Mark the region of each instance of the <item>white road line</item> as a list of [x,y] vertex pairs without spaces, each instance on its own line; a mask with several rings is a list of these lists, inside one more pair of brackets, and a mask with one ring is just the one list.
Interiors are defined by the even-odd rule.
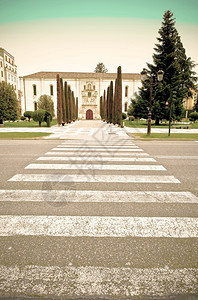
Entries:
[[[136,152],[128,153],[111,153],[105,152],[99,155],[97,151],[94,157],[105,157],[103,156],[110,158],[114,158],[114,157],[119,159],[119,158],[128,156],[132,157],[136,156],[141,157],[145,156],[149,156],[149,154],[145,153],[134,153]],[[93,156],[95,154],[93,153],[89,154],[89,152],[81,152],[83,153],[77,152],[69,152],[65,151],[67,152],[48,152],[44,154],[47,155],[72,155],[79,155],[76,157],[83,157],[81,158]],[[60,150],[59,148],[58,150]]]
[[56,236],[81,237],[85,236],[92,237],[155,237],[178,238],[193,238],[198,237],[198,218],[176,217],[109,217],[87,216],[20,216],[4,215],[0,217],[0,236],[26,235],[31,236]]
[[147,176],[133,175],[93,175],[95,176],[89,175],[75,175],[53,174],[16,174],[11,178],[7,181],[17,181],[50,182],[75,182],[98,183],[102,183],[100,182],[109,183],[180,183],[180,181],[173,176],[157,176],[151,175]]
[[114,152],[118,153],[122,152],[126,152],[130,153],[132,151],[136,151],[136,152],[140,151],[140,152],[144,150],[138,148],[126,149],[95,149],[83,148],[79,149],[75,148],[65,148],[57,147],[52,149],[52,150],[65,151],[82,152],[86,153],[87,152]]
[[128,150],[130,151],[132,149],[137,149],[140,147],[136,146],[130,146],[124,147],[125,146],[116,147],[118,146],[114,147],[105,147],[101,146],[103,147],[98,146],[94,147],[90,146],[84,146],[76,147],[78,146],[72,147],[68,147],[65,145],[58,145],[57,148],[63,148],[69,150],[87,150],[96,151],[94,150],[99,151],[111,151],[124,150],[124,151]]
[[138,191],[102,191],[80,190],[0,190],[0,201],[3,202],[38,202],[49,201],[66,202],[111,202],[142,203],[198,203],[198,197],[189,192],[169,192],[147,191],[142,192]]
[[[86,148],[90,149],[91,148],[96,149],[94,148],[104,149],[108,149],[110,148],[115,149],[115,148],[119,149],[122,148],[120,149],[125,148],[123,149],[128,148],[128,149],[135,148],[139,148],[138,146],[134,145],[116,145],[112,146],[106,145],[95,145],[97,146],[93,145],[95,146],[89,145],[85,145],[77,146],[73,145],[74,148],[80,148],[80,149],[84,148],[82,149]],[[66,147],[70,148],[70,146],[66,145],[68,144],[63,143],[60,145],[56,147]],[[72,149],[72,146],[71,147]]]
[[82,170],[124,170],[137,171],[135,170],[142,171],[166,171],[166,169],[161,165],[126,165],[122,164],[118,165],[95,164],[88,162],[89,163],[81,164],[57,164],[38,164],[34,163],[29,165],[24,168],[27,169],[31,169],[44,170],[48,169],[55,170],[69,170],[73,169]]
[[36,160],[42,160],[49,161],[47,160],[58,161],[67,161],[72,162],[77,161],[92,162],[90,161],[108,162],[112,161],[119,162],[153,162],[157,161],[153,158],[147,157],[109,157],[91,156],[73,157],[53,157],[47,156],[49,157],[44,156],[46,157],[40,157]]
[[0,265],[1,290],[16,295],[16,290],[18,295],[26,295],[33,296],[37,295],[41,297],[49,297],[49,295],[54,295],[61,298],[70,297],[74,297],[83,298],[83,296],[94,299],[105,295],[122,298],[141,297],[142,295],[160,297],[168,299],[170,295],[189,295],[197,294],[197,287],[198,269],[194,268],[174,269],[170,269],[168,266],[164,268],[144,268],[114,267],[114,268],[90,266],[72,267],[74,266],[42,266],[38,265],[12,266]]

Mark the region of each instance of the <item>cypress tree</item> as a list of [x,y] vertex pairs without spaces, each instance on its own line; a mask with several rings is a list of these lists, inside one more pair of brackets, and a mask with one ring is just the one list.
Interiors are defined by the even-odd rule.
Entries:
[[121,125],[122,117],[122,78],[121,67],[119,66],[117,70],[117,124],[120,125]]
[[74,92],[72,90],[72,121],[75,121],[76,118],[75,113],[76,113],[75,102]]
[[68,94],[68,90],[67,83],[65,80],[64,87],[65,103],[66,115],[66,123],[69,123],[69,107]]
[[57,116],[58,126],[60,126],[62,122],[62,105],[61,90],[60,77],[58,73],[57,76]]
[[64,79],[60,78],[61,93],[62,99],[62,121],[65,125],[66,121],[66,108],[65,99],[65,95],[63,85],[63,80]]
[[106,111],[106,90],[104,90],[103,99],[103,120],[106,121],[107,112]]
[[113,81],[110,82],[109,98],[109,122],[112,123],[113,111]]
[[68,102],[69,106],[68,104],[69,110],[69,123],[73,122],[72,121],[72,100],[71,89],[69,85],[68,88]]
[[107,90],[107,123],[109,123],[109,99],[110,87],[108,87]]
[[115,84],[114,96],[113,103],[113,123],[114,125],[117,124],[117,79],[116,77]]
[[102,96],[100,96],[100,115],[101,119],[103,119],[102,116]]
[[76,97],[76,120],[78,120],[78,97]]

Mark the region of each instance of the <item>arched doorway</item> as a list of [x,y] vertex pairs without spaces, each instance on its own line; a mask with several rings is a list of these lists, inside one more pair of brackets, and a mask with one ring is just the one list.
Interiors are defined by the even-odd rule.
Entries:
[[89,110],[86,111],[86,120],[93,120],[93,111],[89,109]]

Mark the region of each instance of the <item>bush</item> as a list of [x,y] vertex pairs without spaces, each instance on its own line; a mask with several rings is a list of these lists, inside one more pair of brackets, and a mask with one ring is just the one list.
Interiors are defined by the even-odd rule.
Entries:
[[45,115],[44,120],[47,124],[47,127],[50,127],[50,123],[52,120],[52,116],[50,112],[46,111],[45,110]]
[[33,113],[35,112],[31,111],[26,111],[25,113],[24,111],[24,115],[23,113],[24,117],[27,117],[29,122],[31,121],[29,120],[33,117]]
[[45,121],[45,119],[44,121],[45,117],[46,111],[44,110],[37,110],[33,112],[32,116],[34,121],[39,122],[39,127],[41,127],[41,123]]
[[126,113],[122,113],[122,120],[125,120],[127,117]]
[[24,121],[25,119],[26,121],[26,117],[25,116],[21,116],[20,120]]
[[198,121],[198,112],[192,112],[189,116],[190,120],[196,122],[197,119]]
[[135,119],[135,117],[133,116],[129,116],[129,121],[134,121]]
[[41,95],[38,101],[38,109],[40,110],[44,110],[50,112],[53,118],[55,116],[54,107],[54,103],[51,97],[52,96],[44,95],[46,94],[42,95]]

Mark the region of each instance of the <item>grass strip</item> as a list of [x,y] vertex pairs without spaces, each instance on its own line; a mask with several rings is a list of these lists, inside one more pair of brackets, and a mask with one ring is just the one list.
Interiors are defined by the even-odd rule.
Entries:
[[146,133],[129,133],[128,135],[136,138],[145,139],[157,139],[174,140],[172,139],[179,140],[177,139],[184,140],[198,140],[198,134],[192,133],[171,133],[169,137],[168,134],[169,133],[151,133],[151,135],[147,135]]
[[0,132],[0,139],[29,139],[42,137],[50,135],[51,133],[34,132]]
[[[18,127],[16,128],[21,127],[39,127],[39,126],[38,122],[36,122],[32,120],[30,122],[26,121],[14,122],[4,122],[3,127]],[[57,124],[57,120],[55,119],[53,119],[50,125],[53,126]],[[47,126],[46,122],[42,122],[42,126],[40,127],[47,127]]]

